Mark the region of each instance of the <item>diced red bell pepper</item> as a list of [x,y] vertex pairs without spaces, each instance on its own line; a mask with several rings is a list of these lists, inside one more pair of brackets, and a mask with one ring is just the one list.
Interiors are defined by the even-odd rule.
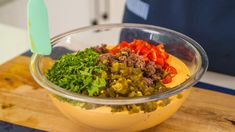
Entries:
[[109,52],[115,54],[121,50],[122,48],[129,47],[129,46],[128,42],[124,41],[121,42],[121,43],[110,50]]
[[163,44],[159,44],[156,46],[160,51],[161,52],[165,52],[164,47],[164,45]]
[[171,82],[172,82],[172,77],[170,75],[166,75],[164,79],[163,78],[162,83],[167,84]]
[[108,51],[111,52],[109,53],[115,54],[120,51],[118,50],[120,49],[114,48]]
[[165,70],[167,72],[173,77],[174,76],[177,74],[177,70],[173,67],[172,66],[168,66]]
[[162,58],[157,58],[157,61],[155,63],[163,67],[165,63],[165,60]]
[[146,47],[144,47],[140,50],[140,54],[143,56],[148,56],[150,54],[150,50]]
[[153,50],[149,53],[148,57],[151,58],[149,59],[155,62],[157,61],[157,56],[155,51]]
[[120,49],[128,47],[126,48],[129,48],[129,43],[125,41],[122,41],[119,45]]
[[138,44],[135,50],[136,54],[139,55],[140,53],[140,52],[144,46],[141,42],[139,45]]
[[146,48],[151,49],[152,45],[145,41],[144,40],[144,45]]
[[133,43],[134,44],[130,44],[129,48],[133,51],[135,51],[136,47],[137,46]]
[[117,46],[109,50],[110,53],[115,54],[121,50],[120,45],[117,45]]

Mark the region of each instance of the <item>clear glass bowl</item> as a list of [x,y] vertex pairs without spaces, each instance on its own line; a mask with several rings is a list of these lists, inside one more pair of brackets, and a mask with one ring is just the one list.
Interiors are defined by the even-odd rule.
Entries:
[[[59,35],[51,39],[53,49],[50,56],[45,56],[37,54],[32,55],[30,67],[31,73],[34,79],[44,88],[49,91],[49,94],[52,100],[61,111],[65,115],[75,122],[81,124],[98,129],[125,131],[136,131],[155,126],[168,118],[180,107],[188,95],[190,86],[191,88],[200,79],[207,69],[208,65],[208,59],[206,54],[202,47],[196,42],[190,38],[182,34],[172,30],[160,27],[140,24],[110,24],[104,25],[94,26],[76,29]],[[93,46],[99,45],[101,44],[114,45],[118,44],[121,40],[131,41],[135,39],[141,39],[149,42],[152,44],[164,43],[166,51],[172,55],[180,59],[188,68],[190,72],[189,78],[183,82],[165,92],[148,96],[128,98],[102,98],[85,96],[80,94],[73,93],[51,83],[45,76],[46,71],[51,67],[55,60],[64,54],[69,53],[73,53],[79,50]],[[134,104],[143,104],[149,102],[156,102],[157,108],[156,110],[149,112],[140,111],[140,112],[130,114],[128,111],[116,112],[111,112],[111,107],[126,106],[130,106]]]

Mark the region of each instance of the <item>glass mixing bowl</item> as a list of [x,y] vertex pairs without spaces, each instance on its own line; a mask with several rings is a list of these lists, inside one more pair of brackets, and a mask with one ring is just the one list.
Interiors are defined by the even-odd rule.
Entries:
[[[73,121],[77,123],[97,129],[102,129],[116,131],[137,131],[152,127],[162,122],[171,116],[182,104],[188,95],[191,87],[198,82],[207,69],[208,65],[208,59],[206,54],[202,47],[196,42],[190,38],[182,34],[172,30],[156,26],[137,24],[110,24],[106,25],[101,25],[82,28],[77,29],[64,33],[52,38],[51,42],[53,47],[51,55],[47,56],[36,54],[32,55],[30,67],[31,73],[34,79],[44,88],[49,92],[49,95],[54,103],[62,113]],[[85,48],[102,44],[113,45],[118,44],[121,40],[132,41],[135,39],[141,39],[153,44],[163,43],[167,52],[181,60],[188,68],[190,72],[189,78],[176,86],[167,91],[149,96],[126,98],[107,98],[91,97],[79,94],[73,93],[60,87],[55,85],[48,80],[45,75],[47,70],[51,67],[55,60],[64,54],[68,53],[72,53]],[[156,102],[157,108],[156,110],[149,112],[145,112],[141,111],[136,113],[129,113],[128,111],[114,112],[111,111],[111,107],[117,107],[125,105],[128,106],[135,104],[141,104],[148,103],[151,102]]]

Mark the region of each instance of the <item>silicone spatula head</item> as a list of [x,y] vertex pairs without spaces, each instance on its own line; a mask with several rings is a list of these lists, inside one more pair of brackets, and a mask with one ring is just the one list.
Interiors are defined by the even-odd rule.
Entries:
[[29,38],[31,45],[31,50],[34,54],[35,53],[43,55],[49,55],[51,52],[51,48],[49,31],[48,20],[48,15],[46,6],[43,0],[28,0],[28,8],[27,12],[28,18],[28,26]]

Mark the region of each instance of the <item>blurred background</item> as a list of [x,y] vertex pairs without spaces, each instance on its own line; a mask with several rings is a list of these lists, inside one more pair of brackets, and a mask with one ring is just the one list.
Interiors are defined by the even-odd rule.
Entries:
[[[81,27],[88,26],[96,24],[113,23],[121,23],[124,10],[125,0],[45,0],[48,9],[50,33],[51,37],[70,30]],[[0,0],[0,54],[1,52],[0,59],[0,65],[13,57],[18,55],[28,50],[29,46],[27,35],[27,0]]]
[[[125,0],[67,0],[45,0],[48,10],[49,17],[50,31],[51,36],[79,27],[88,26],[92,24],[111,23],[119,23],[121,22],[124,9]],[[0,0],[0,23],[5,24],[24,29],[26,29],[27,25],[27,0]]]

